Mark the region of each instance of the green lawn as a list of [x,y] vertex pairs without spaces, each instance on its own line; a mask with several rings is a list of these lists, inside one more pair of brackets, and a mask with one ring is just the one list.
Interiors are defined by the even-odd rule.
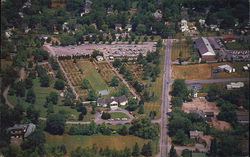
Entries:
[[[46,97],[48,96],[51,91],[59,93],[60,91],[57,90],[53,88],[54,82],[53,80],[50,87],[40,87],[39,79],[38,78],[34,80],[33,81],[33,87],[36,97],[35,108],[39,110],[40,112],[40,116],[42,117],[46,117],[47,113],[47,108],[46,108],[43,106],[46,101]],[[76,111],[76,109],[72,109],[71,107],[67,106],[62,106],[62,102],[63,98],[59,97],[58,105],[54,105],[54,111],[57,112],[61,110],[65,110],[69,117],[69,120],[77,120],[78,118],[79,112]],[[10,96],[9,94],[8,98],[10,102],[14,105],[15,105],[18,103],[18,99],[20,100],[20,104],[23,105],[24,108],[28,108],[27,107],[32,104],[26,102],[25,99],[26,98],[18,98],[15,96]]]
[[129,116],[127,114],[120,112],[111,112],[113,113],[109,113],[111,114],[111,118],[128,118],[129,120]]
[[12,62],[13,61],[9,61],[5,59],[1,59],[0,61],[1,69],[2,70],[6,68],[7,66],[11,66]]
[[81,69],[83,70],[84,78],[85,78],[90,81],[91,86],[94,90],[98,92],[98,91],[106,89],[108,89],[108,85],[107,84],[95,68],[90,61],[79,60],[78,62],[77,60],[77,66]]
[[141,149],[143,144],[148,142],[149,140],[144,139],[134,136],[128,136],[114,135],[110,136],[98,135],[87,136],[75,135],[61,135],[63,136],[55,135],[51,135],[45,132],[46,138],[46,142],[47,144],[55,146],[56,145],[62,145],[62,144],[66,145],[68,152],[69,152],[77,148],[78,147],[92,147],[93,144],[96,144],[98,148],[104,148],[108,146],[108,147],[112,149],[112,148],[120,150],[125,148],[126,146],[132,149],[135,143],[137,142]]

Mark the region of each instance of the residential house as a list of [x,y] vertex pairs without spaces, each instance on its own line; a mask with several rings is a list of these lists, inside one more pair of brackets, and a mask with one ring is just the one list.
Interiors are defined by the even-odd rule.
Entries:
[[223,39],[225,43],[232,42],[236,42],[236,38],[232,37],[226,37],[228,38],[223,38]]
[[109,105],[111,109],[112,110],[113,110],[117,109],[119,105],[124,106],[128,103],[128,100],[126,96],[121,96],[117,97],[113,97],[99,98],[97,100],[97,106],[107,107]]
[[59,33],[59,31],[58,30],[54,30],[53,33],[53,34],[58,35]]
[[92,1],[91,0],[87,0],[85,1],[84,12],[85,14],[89,13],[91,9]]
[[115,30],[122,30],[122,25],[120,24],[115,24]]
[[132,25],[131,24],[127,24],[125,28],[129,33],[132,29]]
[[109,15],[113,14],[113,5],[107,9],[107,14]]
[[11,138],[21,138],[23,139],[27,137],[32,133],[35,131],[36,127],[37,126],[32,123],[28,123],[30,124],[15,124],[14,126],[7,129],[9,131]]
[[194,83],[196,84],[188,84],[187,87],[188,89],[193,91],[193,95],[191,96],[196,97],[198,96],[198,94],[199,90],[202,89],[202,85],[198,83]]
[[199,23],[201,26],[205,25],[205,20],[203,19],[199,19]]
[[249,122],[249,112],[236,112],[237,117],[237,121],[242,124],[248,124]]
[[190,137],[191,139],[196,138],[203,137],[204,133],[203,135],[203,131],[199,131],[195,130],[196,131],[189,131]]
[[207,39],[208,38],[202,37],[199,38],[195,40],[195,45],[198,51],[201,58],[214,58],[216,55],[212,47]]
[[62,26],[62,29],[68,31],[69,30],[69,26],[67,22],[64,22]]
[[213,118],[214,116],[214,112],[204,112],[205,117],[208,117]]
[[158,21],[161,21],[163,14],[162,16],[162,11],[159,9],[158,9],[154,12],[156,13],[153,13],[154,18]]

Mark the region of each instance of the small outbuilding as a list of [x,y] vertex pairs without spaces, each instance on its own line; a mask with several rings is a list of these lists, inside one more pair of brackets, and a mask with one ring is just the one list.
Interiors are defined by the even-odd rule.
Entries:
[[103,61],[104,60],[103,56],[98,55],[97,57],[96,55],[96,60],[99,61]]

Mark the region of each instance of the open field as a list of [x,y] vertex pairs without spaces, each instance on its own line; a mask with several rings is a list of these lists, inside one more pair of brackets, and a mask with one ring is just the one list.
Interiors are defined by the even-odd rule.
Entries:
[[213,77],[212,75],[212,71],[216,69],[220,65],[228,64],[229,65],[236,69],[236,71],[235,73],[231,73],[221,72],[215,75],[217,76],[213,78],[216,78],[231,78],[244,77],[248,77],[249,75],[249,73],[242,70],[242,66],[247,64],[245,63],[247,62],[232,62],[234,63],[228,62],[224,62],[222,63],[204,64],[183,65],[172,65],[172,78],[177,78],[189,80],[197,80],[208,79],[212,79]]
[[192,50],[190,45],[188,45],[186,41],[178,41],[180,42],[175,42],[172,44],[171,59],[173,61],[177,60],[179,57],[180,52],[182,52],[183,58],[188,60],[191,56],[190,55],[191,50]]
[[90,61],[81,60],[77,60],[77,63],[76,63],[80,70],[81,69],[83,72],[84,78],[85,78],[89,81],[92,88],[96,91],[105,90],[103,89],[108,89],[108,85],[107,84],[104,80]]
[[111,112],[110,114],[112,119],[113,118],[128,118],[129,120],[129,116],[127,114],[120,112]]
[[78,147],[89,147],[91,148],[93,144],[96,144],[98,148],[103,148],[108,147],[112,149],[114,148],[115,149],[120,150],[125,148],[126,146],[132,149],[135,143],[137,142],[141,149],[143,144],[149,142],[149,140],[144,139],[134,136],[128,136],[114,135],[110,136],[98,135],[86,136],[76,135],[72,136],[68,135],[64,135],[60,136],[56,135],[51,135],[47,133],[45,133],[46,137],[46,142],[49,144],[54,145],[58,145],[65,144],[67,148],[68,152],[69,152],[77,148]]

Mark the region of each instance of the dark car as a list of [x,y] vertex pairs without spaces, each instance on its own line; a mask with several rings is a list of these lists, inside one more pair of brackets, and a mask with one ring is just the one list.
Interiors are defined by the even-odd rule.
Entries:
[[214,73],[218,73],[222,71],[218,69],[217,69],[212,72]]

